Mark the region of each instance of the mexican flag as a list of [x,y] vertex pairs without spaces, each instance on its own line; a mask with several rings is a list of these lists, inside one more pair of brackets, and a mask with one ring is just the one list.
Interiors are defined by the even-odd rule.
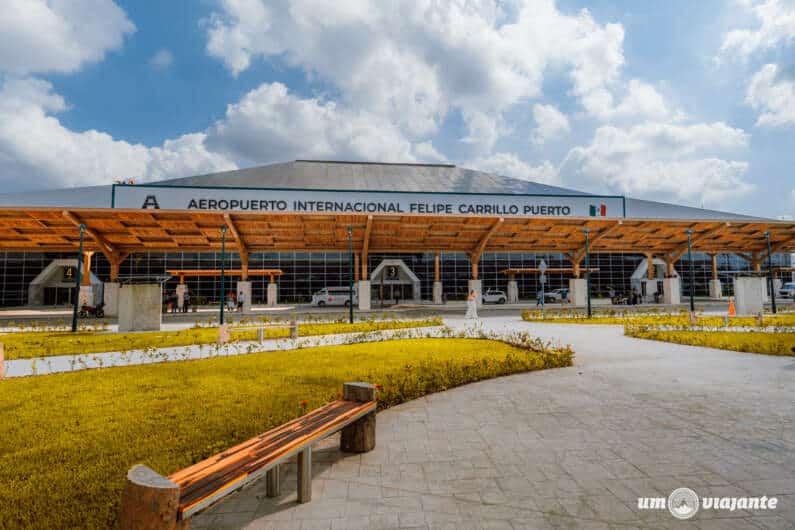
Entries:
[[590,216],[606,216],[606,206],[605,204],[602,204],[598,205],[590,205]]

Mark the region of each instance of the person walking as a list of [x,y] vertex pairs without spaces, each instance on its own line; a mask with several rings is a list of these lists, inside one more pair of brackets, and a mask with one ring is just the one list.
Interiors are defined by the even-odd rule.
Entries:
[[237,300],[237,311],[242,312],[243,310],[245,298],[245,294],[242,290],[238,293]]
[[467,319],[478,319],[477,310],[477,294],[475,290],[472,290],[469,294],[467,301],[467,309],[465,317]]

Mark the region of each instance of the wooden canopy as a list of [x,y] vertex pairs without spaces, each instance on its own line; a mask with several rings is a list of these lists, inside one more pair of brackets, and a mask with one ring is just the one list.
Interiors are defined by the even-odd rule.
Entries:
[[[509,276],[528,274],[536,274],[541,272],[539,268],[536,267],[532,268],[508,268],[500,271],[501,274],[505,274]],[[566,268],[547,267],[544,272],[551,273],[570,273],[574,274],[579,272],[579,270],[570,267]],[[600,269],[592,266],[590,269],[581,268],[582,271],[598,272]]]
[[102,252],[113,263],[134,252],[220,252],[223,226],[227,226],[227,250],[240,252],[247,262],[249,252],[345,252],[349,249],[347,228],[351,225],[354,250],[364,256],[370,253],[460,252],[477,258],[485,252],[561,252],[580,262],[584,253],[585,229],[589,229],[590,248],[593,253],[618,252],[660,255],[673,262],[687,251],[687,229],[692,230],[693,251],[712,253],[736,253],[753,262],[759,262],[768,250],[764,232],[770,232],[773,253],[795,251],[795,224],[791,221],[739,220],[669,220],[582,218],[406,215],[373,214],[339,215],[300,213],[228,212],[155,210],[33,208],[0,208],[0,251],[74,252],[78,249],[80,223],[86,226],[85,250]]

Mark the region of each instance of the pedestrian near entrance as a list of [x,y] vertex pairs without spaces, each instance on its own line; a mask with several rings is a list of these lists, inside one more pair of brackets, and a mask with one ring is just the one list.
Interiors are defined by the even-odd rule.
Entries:
[[475,290],[472,290],[469,295],[467,299],[467,309],[465,317],[467,319],[478,319],[477,310],[477,294]]
[[243,291],[242,291],[238,293],[237,300],[237,310],[241,312],[243,311],[243,308],[245,299],[245,295]]

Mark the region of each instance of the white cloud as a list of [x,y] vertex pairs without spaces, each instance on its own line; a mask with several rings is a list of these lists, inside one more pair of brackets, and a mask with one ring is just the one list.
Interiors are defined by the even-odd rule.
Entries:
[[485,157],[472,160],[466,163],[466,167],[524,180],[549,184],[559,184],[558,171],[549,161],[544,161],[540,166],[533,166],[518,158],[515,154],[502,152]]
[[570,132],[571,128],[568,118],[553,105],[534,104],[533,109],[533,116],[537,126],[531,135],[532,142],[538,145],[542,145],[551,140],[555,140]]
[[664,99],[654,86],[637,79],[631,79],[627,84],[624,97],[618,105],[614,105],[614,98],[612,93],[606,89],[599,89],[592,92],[583,100],[583,104],[590,114],[604,121],[653,120],[661,120],[669,118],[678,119],[682,116],[671,116],[671,111],[666,104]]
[[149,63],[154,69],[159,70],[164,70],[169,68],[173,64],[174,60],[173,54],[170,50],[166,49],[160,49],[150,58]]
[[53,114],[67,109],[63,98],[53,92],[49,82],[33,79],[13,79],[5,82],[0,88],[0,165],[3,169],[0,182],[6,186],[19,187],[19,182],[28,182],[38,187],[71,186],[108,183],[117,178],[134,178],[142,180],[179,176],[235,168],[234,164],[222,156],[205,150],[203,134],[192,134],[164,142],[163,146],[152,148],[117,140],[105,133],[93,130],[75,132],[65,128]]
[[338,107],[334,102],[327,102],[316,99],[303,99],[289,93],[283,83],[262,84],[248,93],[237,103],[228,106],[225,117],[217,122],[208,132],[207,146],[246,165],[295,158],[335,158],[403,162],[415,160],[410,142],[406,140],[395,126],[367,112],[355,112]]
[[795,124],[795,80],[781,78],[778,65],[772,64],[766,64],[754,75],[749,83],[746,96],[746,102],[760,114],[756,123],[757,126],[779,126]]
[[584,100],[617,80],[623,63],[623,28],[616,24],[599,25],[585,9],[571,16],[559,12],[553,0],[524,0],[511,7],[509,14],[499,1],[441,2],[426,0],[408,3],[365,0],[326,3],[280,0],[219,0],[219,8],[208,21],[208,54],[221,59],[235,76],[248,68],[254,59],[279,57],[289,65],[331,84],[340,94],[340,104],[383,117],[410,136],[422,138],[435,133],[451,109],[459,110],[469,131],[463,139],[480,152],[489,152],[502,132],[501,116],[513,105],[540,94],[545,70],[550,67],[562,68],[570,74],[574,94]]
[[627,194],[663,201],[671,200],[699,204],[717,204],[728,197],[740,197],[754,188],[746,179],[747,161],[723,159],[744,152],[748,145],[748,136],[744,131],[730,127],[723,123],[680,125],[651,122],[625,128],[608,125],[598,128],[590,145],[571,149],[561,168],[561,174],[591,189]]
[[724,54],[737,53],[741,59],[747,59],[749,55],[757,51],[773,48],[780,43],[791,43],[795,37],[795,2],[791,0],[767,0],[762,2],[754,2],[748,1],[740,2],[752,11],[759,23],[757,29],[739,29],[728,32],[724,37],[721,50]]
[[416,159],[421,162],[448,162],[447,157],[436,149],[431,142],[423,142],[413,145],[413,151]]
[[0,17],[0,71],[20,76],[32,73],[53,72],[71,73],[78,70],[87,63],[100,61],[108,51],[119,49],[126,34],[132,33],[135,28],[122,9],[111,0],[80,0],[58,1],[34,0],[3,0]]

